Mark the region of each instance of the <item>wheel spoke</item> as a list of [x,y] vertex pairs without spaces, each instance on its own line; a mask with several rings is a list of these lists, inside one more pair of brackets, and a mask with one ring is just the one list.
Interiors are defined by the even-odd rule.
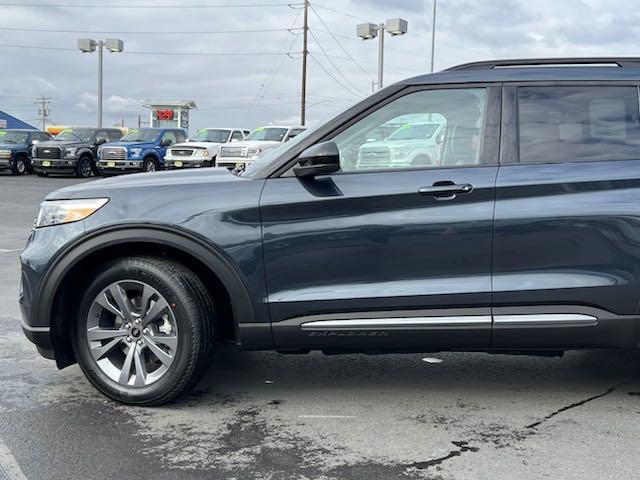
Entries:
[[149,335],[145,338],[147,338],[154,342],[154,343],[164,345],[168,347],[171,352],[175,352],[177,348],[177,337],[174,335]]
[[106,329],[98,327],[94,327],[87,330],[87,340],[92,341],[106,340],[118,337],[123,337],[127,335],[129,331],[122,329]]
[[169,308],[168,303],[160,296],[154,303],[153,305],[146,314],[143,319],[143,325],[147,325],[155,320],[163,313],[165,309]]
[[128,351],[124,362],[122,368],[120,372],[119,383],[124,385],[128,384],[131,373],[131,369],[135,354],[137,349],[135,344],[131,344]]
[[145,386],[147,383],[147,371],[144,356],[142,353],[141,349],[136,347],[134,356],[135,366],[135,386]]
[[124,317],[123,313],[115,306],[110,302],[105,291],[97,297],[95,301],[101,306],[108,311],[117,316]]
[[110,292],[118,306],[118,307],[122,314],[124,319],[128,322],[133,322],[132,307],[131,302],[124,291],[118,284],[112,285],[109,289]]
[[91,347],[91,353],[93,357],[96,361],[101,359],[103,357],[122,341],[122,337],[117,337],[119,338],[115,338],[106,344],[101,346]]
[[156,357],[166,366],[170,366],[173,361],[173,355],[164,351],[152,340],[148,337],[145,337],[144,341],[147,346]]
[[140,314],[143,318],[145,316],[149,308],[149,302],[154,292],[152,288],[144,284],[141,299],[141,303]]

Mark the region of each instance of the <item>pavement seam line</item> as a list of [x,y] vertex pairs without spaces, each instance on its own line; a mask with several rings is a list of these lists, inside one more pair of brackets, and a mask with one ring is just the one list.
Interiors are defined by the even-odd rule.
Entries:
[[17,461],[11,452],[6,444],[0,438],[0,466],[8,476],[10,480],[27,480],[27,478],[22,471]]

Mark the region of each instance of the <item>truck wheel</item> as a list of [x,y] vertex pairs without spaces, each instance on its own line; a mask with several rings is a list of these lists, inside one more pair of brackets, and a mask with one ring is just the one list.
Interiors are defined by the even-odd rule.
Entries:
[[27,164],[24,157],[20,156],[15,159],[14,164],[11,170],[13,175],[24,175],[27,171]]
[[423,166],[427,166],[432,165],[431,158],[427,155],[422,154],[424,155],[419,155],[414,158],[411,163],[412,166],[420,167]]
[[154,172],[158,170],[158,165],[155,159],[153,158],[149,157],[144,160],[143,166],[143,170],[146,172]]
[[216,158],[214,155],[211,160],[206,163],[205,162],[205,167],[215,167]]
[[77,165],[75,169],[75,176],[82,178],[86,178],[90,177],[93,172],[91,161],[92,160],[88,157],[85,156],[80,158]]
[[96,388],[109,397],[123,403],[145,406],[164,404],[192,387],[207,368],[212,346],[212,327],[213,305],[209,294],[200,279],[190,270],[178,263],[157,257],[137,256],[119,259],[103,267],[83,295],[77,319],[73,326],[72,343],[75,355],[85,375]]

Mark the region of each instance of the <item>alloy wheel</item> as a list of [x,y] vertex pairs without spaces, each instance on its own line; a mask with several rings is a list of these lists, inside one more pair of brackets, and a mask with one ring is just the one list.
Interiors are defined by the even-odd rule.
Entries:
[[176,319],[169,303],[157,290],[146,283],[134,280],[123,280],[111,284],[101,291],[94,300],[88,312],[86,337],[91,355],[96,364],[105,375],[122,386],[131,387],[145,387],[157,381],[166,374],[176,358],[178,343],[178,332]]

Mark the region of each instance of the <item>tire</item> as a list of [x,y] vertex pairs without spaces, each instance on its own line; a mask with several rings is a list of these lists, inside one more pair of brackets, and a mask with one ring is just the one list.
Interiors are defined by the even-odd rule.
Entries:
[[205,164],[205,167],[215,167],[216,157],[213,157],[212,159]]
[[[122,403],[143,406],[156,406],[168,402],[194,386],[208,367],[213,343],[213,303],[202,281],[190,270],[178,263],[157,257],[135,256],[116,260],[102,267],[84,294],[72,330],[72,344],[75,355],[85,376],[97,389],[110,398]],[[119,303],[111,293],[125,292],[133,301],[120,297]],[[129,313],[115,314],[127,310],[127,304]],[[140,308],[145,297],[145,308]]]
[[79,159],[74,172],[76,177],[83,178],[87,178],[91,176],[93,172],[93,168],[91,164],[91,157],[84,156]]
[[431,158],[427,155],[423,154],[415,157],[411,162],[411,166],[421,167],[422,166],[427,166],[432,165]]
[[154,172],[158,170],[158,164],[157,162],[154,158],[148,157],[144,159],[143,166],[143,170],[146,172]]
[[11,169],[12,174],[15,175],[23,175],[27,173],[28,165],[28,164],[25,158],[21,156],[19,156],[15,159],[13,167]]

